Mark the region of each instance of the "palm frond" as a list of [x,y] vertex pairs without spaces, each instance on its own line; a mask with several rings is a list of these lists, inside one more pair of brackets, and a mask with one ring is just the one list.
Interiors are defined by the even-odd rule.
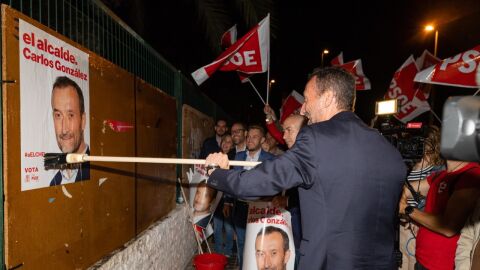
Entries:
[[230,14],[228,13],[228,9],[225,5],[223,1],[213,0],[194,0],[197,7],[197,12],[199,23],[201,27],[201,30],[205,33],[205,37],[210,46],[212,50],[215,54],[219,54],[221,52],[220,41],[222,34],[229,28],[233,25]]
[[235,10],[240,12],[242,18],[243,18],[246,28],[249,29],[256,25],[259,22],[270,12],[270,30],[272,38],[276,38],[276,34],[278,30],[278,26],[277,11],[274,4],[274,0],[236,0],[234,4],[235,6]]

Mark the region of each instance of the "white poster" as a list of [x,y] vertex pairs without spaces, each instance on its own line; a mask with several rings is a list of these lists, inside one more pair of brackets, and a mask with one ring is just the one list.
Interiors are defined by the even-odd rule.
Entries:
[[89,153],[90,134],[89,117],[89,55],[20,19],[19,24],[20,93],[21,163],[21,191],[77,182],[90,179],[89,164],[76,164],[59,166],[45,171],[43,157],[45,153]]
[[295,254],[295,250],[293,236],[291,226],[291,213],[284,209],[271,206],[271,202],[250,202],[248,212],[246,236],[245,240],[243,269],[256,269],[261,270],[265,269],[294,270]]

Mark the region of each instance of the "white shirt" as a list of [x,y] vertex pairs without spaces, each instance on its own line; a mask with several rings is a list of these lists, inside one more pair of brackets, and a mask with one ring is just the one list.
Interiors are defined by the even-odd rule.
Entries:
[[[62,176],[62,180],[60,184],[65,184],[74,183],[76,179],[76,177],[79,171],[79,168],[81,168],[81,163],[77,164],[74,165],[76,165],[75,168],[70,169],[66,169],[60,170],[60,172]],[[88,145],[87,144],[82,154],[85,154],[87,149],[88,149]]]
[[[261,150],[260,148],[253,156],[253,158],[250,154],[250,151],[247,151],[247,153],[245,161],[250,161],[257,162],[259,158]],[[249,170],[253,168],[253,166],[244,166],[244,167],[245,170]]]
[[244,145],[241,149],[236,146],[235,145],[236,153],[243,151],[246,151],[246,144],[244,144]]

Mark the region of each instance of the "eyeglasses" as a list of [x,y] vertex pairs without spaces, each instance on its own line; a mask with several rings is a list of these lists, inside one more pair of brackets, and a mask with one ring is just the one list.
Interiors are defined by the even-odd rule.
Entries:
[[239,134],[245,131],[245,129],[239,129],[235,130],[231,130],[232,134]]

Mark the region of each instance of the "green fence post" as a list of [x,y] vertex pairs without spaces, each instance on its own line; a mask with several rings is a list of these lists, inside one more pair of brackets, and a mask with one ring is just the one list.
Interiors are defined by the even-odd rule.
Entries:
[[[176,100],[177,108],[177,157],[182,158],[182,116],[183,94],[182,75],[180,71],[176,71],[174,77],[174,96]],[[181,192],[180,185],[177,180],[176,184],[177,188],[176,189],[176,199],[177,203],[183,203],[183,198]],[[177,178],[182,178],[182,166],[177,164],[176,168],[176,172]]]

